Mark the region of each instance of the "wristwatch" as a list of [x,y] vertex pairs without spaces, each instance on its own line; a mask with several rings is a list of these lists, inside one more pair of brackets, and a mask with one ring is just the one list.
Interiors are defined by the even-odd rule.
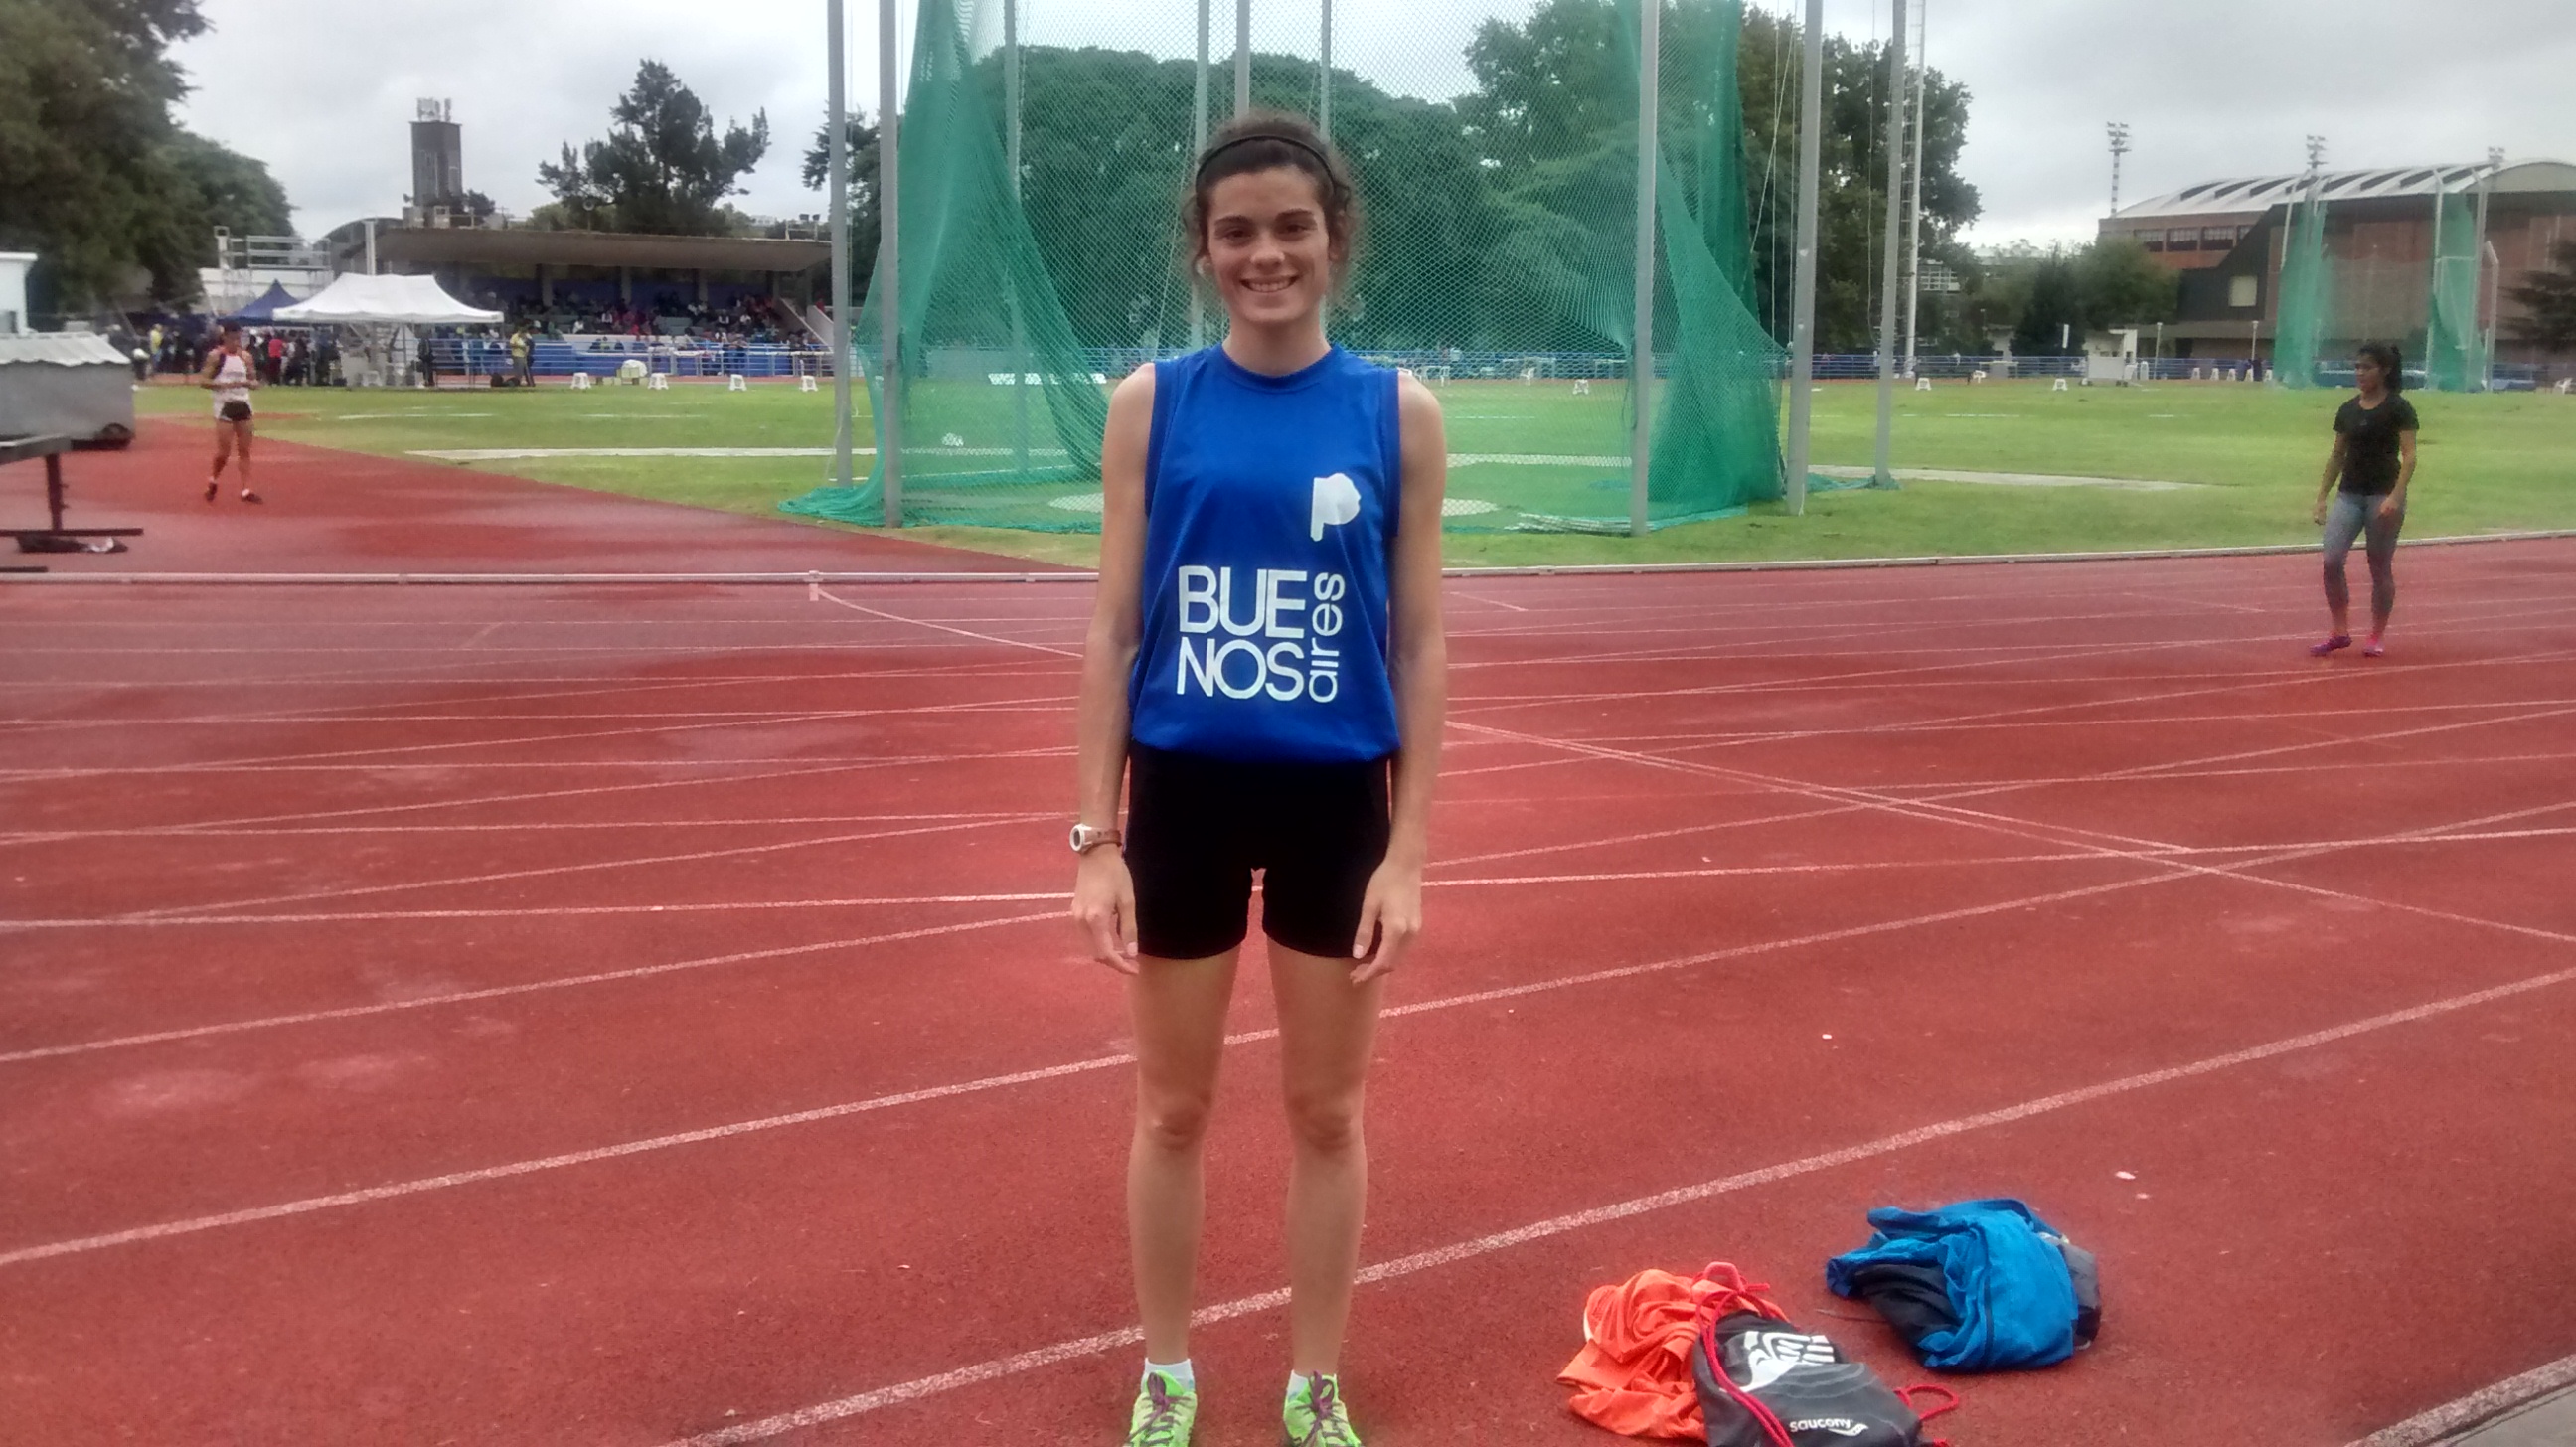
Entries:
[[1120,832],[1114,828],[1104,828],[1076,822],[1070,830],[1070,847],[1077,855],[1086,853],[1093,847],[1105,844],[1118,844],[1123,840]]

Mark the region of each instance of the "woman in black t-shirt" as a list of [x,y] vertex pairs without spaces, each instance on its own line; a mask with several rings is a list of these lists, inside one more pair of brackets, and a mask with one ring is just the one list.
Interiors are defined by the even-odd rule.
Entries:
[[2403,365],[2395,347],[2374,343],[2360,347],[2355,364],[2359,395],[2343,403],[2334,422],[2336,441],[2325,468],[2314,510],[2315,521],[2324,526],[2323,582],[2332,625],[2329,635],[2309,650],[2320,659],[2351,645],[2346,559],[2355,537],[2366,535],[2366,555],[2372,579],[2372,629],[2362,652],[2371,658],[2384,654],[2384,635],[2396,600],[2393,559],[2416,461],[2417,415],[2402,395]]

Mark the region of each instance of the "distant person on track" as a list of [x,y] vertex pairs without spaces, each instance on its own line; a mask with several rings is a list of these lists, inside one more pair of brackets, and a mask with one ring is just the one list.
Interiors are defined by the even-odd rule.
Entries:
[[239,323],[222,323],[216,344],[208,353],[198,382],[212,392],[216,430],[215,451],[203,498],[209,505],[216,501],[220,491],[220,476],[229,457],[238,450],[241,501],[255,504],[264,501],[251,486],[253,428],[250,392],[260,384],[253,358],[244,344]]
[[[1075,915],[1096,958],[1127,975],[1140,1085],[1126,1189],[1146,1362],[1129,1423],[1129,1447],[1187,1447],[1199,1402],[1187,1341],[1204,1204],[1203,1150],[1254,872],[1259,871],[1292,1149],[1287,1206],[1290,1372],[1282,1423],[1295,1447],[1358,1447],[1337,1377],[1367,1195],[1361,1107],[1382,991],[1419,932],[1428,814],[1445,707],[1446,658],[1438,590],[1445,445],[1439,404],[1418,381],[1329,344],[1322,308],[1349,261],[1357,219],[1349,173],[1305,120],[1255,111],[1222,128],[1199,158],[1184,218],[1194,272],[1224,303],[1231,323],[1223,344],[1137,369],[1115,389],[1105,438],[1101,574],[1080,683]],[[1126,835],[1117,830],[1122,781],[1127,789]]]
[[2355,364],[2358,395],[2344,402],[2334,421],[2336,441],[2327,461],[2314,510],[2314,520],[2324,527],[2323,583],[2332,626],[2329,635],[2310,649],[2312,656],[2324,658],[2351,645],[2346,561],[2355,537],[2366,537],[2366,555],[2372,582],[2372,627],[2362,653],[2373,658],[2385,653],[2385,634],[2397,598],[2393,562],[2417,457],[2418,415],[2403,395],[2403,366],[2396,347],[2375,343],[2360,347]]

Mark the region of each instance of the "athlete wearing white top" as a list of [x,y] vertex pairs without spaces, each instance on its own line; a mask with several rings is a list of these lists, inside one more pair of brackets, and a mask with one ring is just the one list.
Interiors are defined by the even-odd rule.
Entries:
[[229,457],[238,449],[242,502],[258,503],[263,500],[251,487],[251,460],[253,433],[250,391],[261,385],[237,323],[223,323],[216,348],[209,353],[199,383],[212,392],[216,432],[215,453],[203,497],[209,505],[217,500],[220,490],[219,477]]

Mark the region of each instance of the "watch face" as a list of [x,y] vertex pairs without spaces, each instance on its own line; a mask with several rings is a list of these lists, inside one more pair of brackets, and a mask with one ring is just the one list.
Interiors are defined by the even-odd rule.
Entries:
[[1083,825],[1077,824],[1071,827],[1069,838],[1069,845],[1076,852],[1081,852],[1084,843],[1086,830]]

